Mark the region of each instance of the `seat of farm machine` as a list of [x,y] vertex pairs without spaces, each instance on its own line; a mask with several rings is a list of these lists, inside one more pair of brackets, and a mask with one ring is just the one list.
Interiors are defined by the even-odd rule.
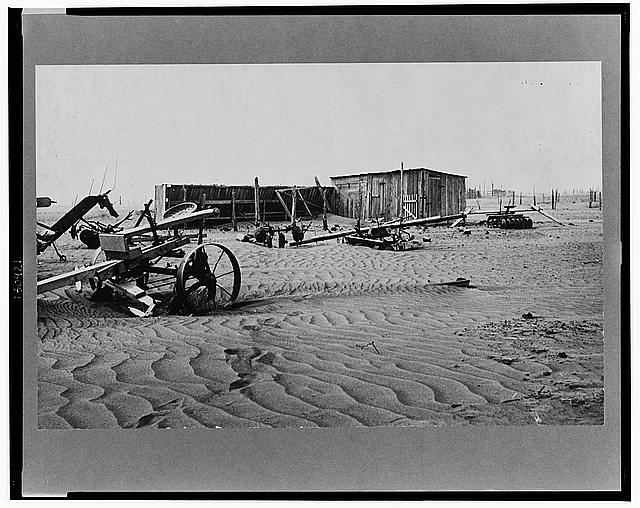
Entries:
[[512,210],[516,205],[506,205],[503,210],[499,211],[498,213],[488,214],[487,217],[487,226],[489,227],[505,229],[529,229],[533,227],[533,222],[531,218],[521,213],[517,213]]

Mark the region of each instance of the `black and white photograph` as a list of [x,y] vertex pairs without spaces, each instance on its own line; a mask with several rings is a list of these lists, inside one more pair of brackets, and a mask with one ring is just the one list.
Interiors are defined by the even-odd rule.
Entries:
[[24,269],[22,324],[21,372],[12,374],[22,385],[23,489],[31,494],[103,491],[539,491],[600,491],[614,495],[625,486],[621,435],[626,415],[629,350],[622,214],[628,176],[628,31],[628,20],[603,6],[555,14],[551,5],[525,15],[481,13],[458,6],[433,12],[407,7],[399,15],[374,8],[167,10],[78,9],[23,12],[23,188],[11,184],[13,215],[21,192],[23,215],[20,275]]
[[602,203],[600,62],[371,64],[40,66],[36,69],[36,184],[38,207],[38,424],[40,428],[342,427],[347,426],[538,425],[600,425],[604,422]]

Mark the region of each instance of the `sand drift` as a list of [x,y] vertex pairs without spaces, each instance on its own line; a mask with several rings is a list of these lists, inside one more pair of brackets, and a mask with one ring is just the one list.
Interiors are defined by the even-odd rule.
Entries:
[[[470,235],[451,228],[429,228],[430,243],[420,250],[394,252],[328,242],[291,249],[270,249],[236,240],[237,234],[217,230],[207,232],[216,242],[233,249],[242,270],[242,284],[235,305],[204,315],[129,317],[119,302],[92,302],[90,289],[61,288],[41,295],[38,301],[38,416],[40,428],[128,428],[271,427],[603,424],[604,419],[602,307],[602,225],[596,210],[565,210],[559,215],[575,225],[562,228],[545,221],[530,230],[501,230],[470,226]],[[51,255],[42,255],[39,270],[44,278],[83,261],[89,252],[70,245],[67,265],[62,265]],[[438,285],[461,277],[471,280],[470,287]],[[172,291],[166,288],[155,293],[160,300],[168,299]]]

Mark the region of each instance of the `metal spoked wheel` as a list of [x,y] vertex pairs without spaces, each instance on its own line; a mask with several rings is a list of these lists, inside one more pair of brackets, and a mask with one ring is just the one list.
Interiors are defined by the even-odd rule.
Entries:
[[220,244],[212,243],[204,243],[196,246],[187,253],[178,266],[176,281],[176,296],[182,308],[189,312],[206,312],[227,307],[234,303],[238,296],[241,284],[241,276],[239,264],[232,252],[226,247]]

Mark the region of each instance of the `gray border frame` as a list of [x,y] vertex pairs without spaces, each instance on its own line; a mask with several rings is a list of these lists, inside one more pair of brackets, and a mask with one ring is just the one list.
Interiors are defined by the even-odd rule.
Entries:
[[35,298],[35,209],[25,207],[23,214],[24,276],[23,495],[63,495],[70,491],[293,491],[574,490],[621,490],[620,302],[621,94],[621,18],[616,15],[488,15],[386,16],[382,15],[170,16],[85,17],[27,11],[23,17],[24,51],[24,204],[33,202],[35,186],[35,64],[233,63],[531,61],[602,61],[602,78],[604,227],[605,301],[605,426],[570,427],[453,427],[414,429],[337,429],[216,430],[56,431],[37,430],[37,343]]

